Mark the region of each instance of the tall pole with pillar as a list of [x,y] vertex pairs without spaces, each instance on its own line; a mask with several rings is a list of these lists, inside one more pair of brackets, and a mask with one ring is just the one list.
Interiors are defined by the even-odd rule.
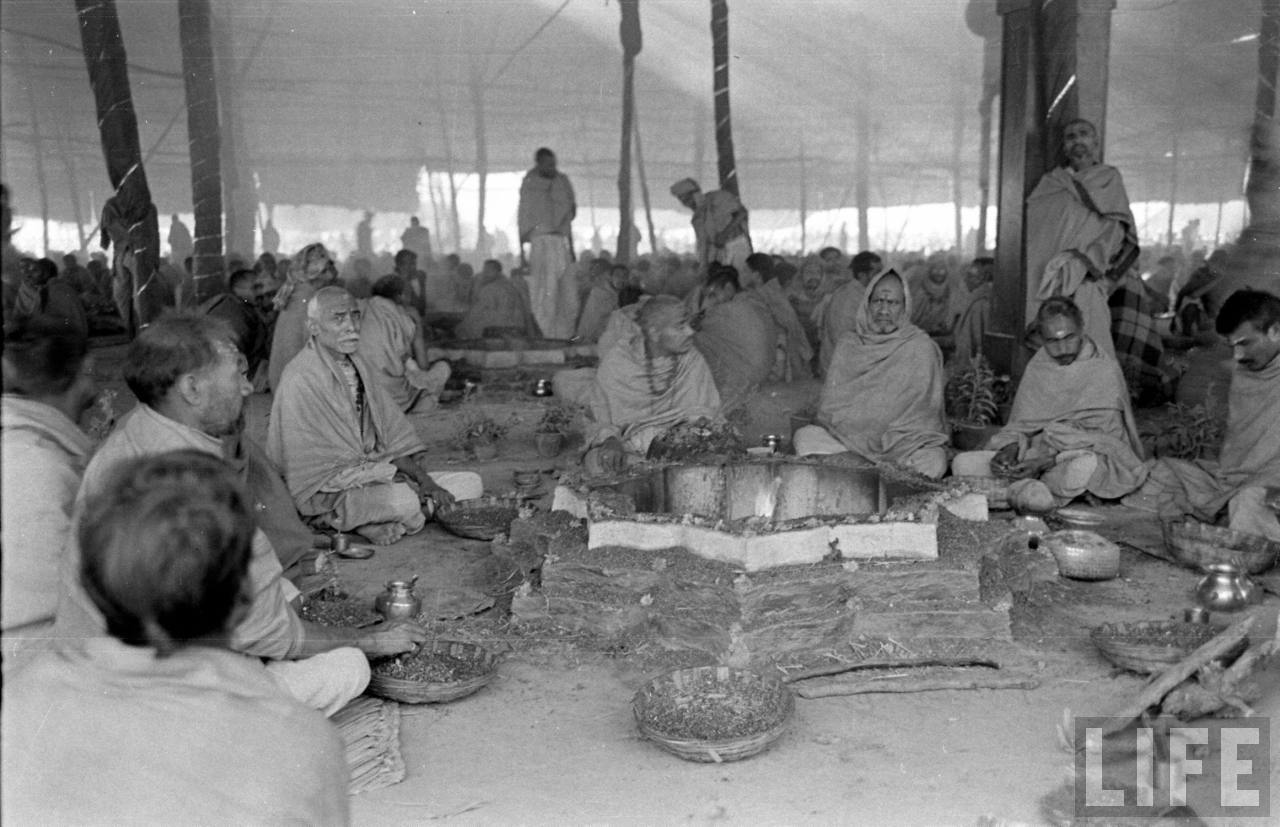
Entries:
[[1030,354],[1020,345],[1029,316],[1026,257],[1025,201],[1041,176],[1058,164],[1061,129],[1070,120],[1083,117],[1097,126],[1100,147],[1104,144],[1111,13],[1115,0],[1058,0],[1047,4],[1030,0],[999,0],[996,7],[1002,23],[998,205],[995,284],[991,322],[983,349],[997,370],[1019,376]]

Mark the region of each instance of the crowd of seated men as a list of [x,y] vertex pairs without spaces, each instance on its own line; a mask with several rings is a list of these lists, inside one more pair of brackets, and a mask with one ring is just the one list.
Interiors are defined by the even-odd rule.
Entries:
[[[299,616],[299,584],[316,561],[318,534],[349,531],[381,546],[420,533],[439,507],[483,494],[478,473],[438,470],[409,415],[431,413],[451,372],[448,363],[428,364],[427,343],[449,323],[465,338],[496,328],[539,336],[519,268],[486,259],[476,280],[457,256],[421,262],[415,252],[343,269],[322,243],[307,244],[293,258],[264,253],[253,263],[229,262],[225,293],[176,307],[144,327],[128,345],[121,373],[137,401],[99,445],[79,425],[98,393],[90,340],[115,300],[109,272],[16,255],[6,240],[3,378],[3,604],[6,817],[127,820],[137,811],[187,822],[221,789],[221,811],[255,820],[339,821],[345,818],[340,751],[325,718],[365,690],[370,658],[406,652],[427,638],[421,625],[403,620],[368,628],[322,627]],[[1133,414],[1134,389],[1111,341],[1097,341],[1078,302],[1058,294],[1041,301],[1026,339],[1033,349],[1007,421],[981,450],[958,453],[951,445],[943,396],[948,374],[979,356],[991,313],[994,260],[824,250],[811,257],[750,253],[738,266],[665,255],[626,265],[602,253],[585,254],[567,270],[578,338],[597,343],[599,366],[556,376],[557,393],[588,411],[582,463],[588,474],[615,473],[644,458],[652,441],[681,422],[732,418],[766,382],[822,382],[815,421],[794,434],[798,455],[843,455],[935,478],[953,475],[1014,477],[1024,503],[1058,507],[1079,498],[1148,504],[1163,515],[1188,514],[1280,540],[1280,527],[1265,498],[1280,476],[1280,297],[1254,290],[1217,298],[1212,271],[1166,285],[1182,324],[1227,340],[1235,359],[1225,443],[1216,464],[1145,459]],[[245,428],[245,399],[257,391],[272,394],[266,442],[258,445]],[[158,740],[189,748],[158,763],[147,747]]]

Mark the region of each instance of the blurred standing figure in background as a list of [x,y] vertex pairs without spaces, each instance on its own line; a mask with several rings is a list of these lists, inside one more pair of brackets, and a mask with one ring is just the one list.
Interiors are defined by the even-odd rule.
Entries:
[[563,282],[572,259],[571,223],[576,214],[576,203],[573,188],[567,176],[557,170],[557,160],[554,151],[544,147],[535,152],[535,166],[526,174],[521,185],[518,218],[520,242],[531,245],[528,258],[531,307],[539,327],[547,338],[567,339],[572,336],[578,308],[571,313],[562,312],[561,290],[572,289]]

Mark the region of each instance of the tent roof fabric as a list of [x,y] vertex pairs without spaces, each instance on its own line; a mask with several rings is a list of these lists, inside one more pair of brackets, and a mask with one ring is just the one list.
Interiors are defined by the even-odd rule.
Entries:
[[[261,202],[412,212],[418,208],[418,169],[476,171],[478,111],[483,111],[486,164],[492,172],[527,169],[537,146],[551,146],[584,200],[604,206],[615,204],[622,80],[618,6],[598,0],[213,0],[215,37],[222,36],[234,81],[219,93],[232,96]],[[731,90],[734,135],[743,200],[751,208],[797,209],[803,197],[810,210],[853,206],[857,112],[865,105],[870,124],[870,195],[873,205],[949,202],[958,165],[963,203],[977,204],[978,104],[982,87],[983,41],[966,26],[964,0],[888,4],[879,0],[735,0],[730,4]],[[1254,95],[1260,4],[1233,0],[1120,0],[1112,18],[1106,160],[1123,170],[1133,201],[1170,198],[1176,141],[1178,202],[1213,202],[1241,197]],[[52,218],[71,219],[71,175],[85,211],[91,190],[100,204],[108,190],[73,3],[4,0],[0,102],[2,173],[19,203],[37,202],[37,134]],[[636,60],[638,120],[650,188],[660,200],[671,183],[688,175],[715,186],[709,4],[685,0],[641,0],[644,48]],[[177,3],[117,0],[150,186],[161,213],[189,210],[191,201]]]

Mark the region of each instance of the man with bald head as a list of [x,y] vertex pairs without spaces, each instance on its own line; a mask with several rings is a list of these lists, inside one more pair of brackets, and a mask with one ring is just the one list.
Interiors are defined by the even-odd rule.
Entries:
[[819,401],[818,424],[799,429],[794,437],[797,455],[848,453],[871,462],[896,464],[931,478],[939,478],[946,469],[946,446],[948,441],[944,427],[944,380],[941,351],[927,333],[911,323],[911,294],[903,279],[891,268],[872,278],[854,321],[854,329],[839,338]]
[[379,546],[389,544],[420,530],[435,507],[482,494],[479,476],[473,473],[430,474],[425,467],[425,445],[359,353],[361,317],[357,302],[344,288],[333,286],[320,289],[307,304],[308,343],[286,368],[273,402],[267,445],[268,454],[281,467],[300,513],[312,523],[340,531],[353,531]]
[[1137,489],[1147,477],[1141,445],[1120,365],[1085,333],[1082,311],[1069,298],[1053,297],[1041,304],[1036,320],[1043,345],[1027,365],[1014,400],[1008,424],[990,440],[985,450],[957,455],[952,470],[959,476],[996,474],[1033,482],[1022,486],[1027,501],[1061,506],[1082,495],[1115,500]]

